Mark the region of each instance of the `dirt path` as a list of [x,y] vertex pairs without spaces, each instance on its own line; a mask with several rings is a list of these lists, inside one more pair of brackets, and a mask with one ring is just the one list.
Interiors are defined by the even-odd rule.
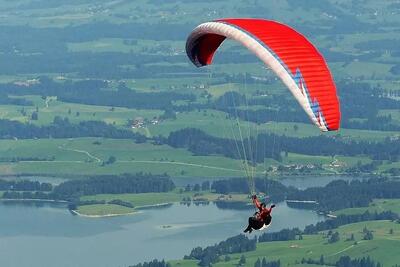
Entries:
[[242,170],[238,169],[234,169],[221,167],[213,166],[198,164],[181,162],[161,161],[155,161],[137,160],[134,160],[130,161],[118,161],[116,162],[127,163],[138,163],[157,164],[165,164],[176,165],[187,166],[205,168],[219,170],[230,171],[239,172],[243,172]]
[[71,151],[79,153],[82,153],[86,155],[90,158],[93,159],[98,162],[102,162],[103,161],[99,158],[91,154],[87,151],[83,150],[73,149],[65,148],[65,145],[67,144],[62,144],[64,145],[58,146],[59,149],[67,151]]
[[[135,164],[136,163],[155,164],[159,164],[176,165],[194,167],[205,168],[209,169],[226,171],[237,172],[243,172],[243,170],[239,169],[235,169],[222,167],[214,166],[199,164],[182,162],[164,161],[139,160],[118,160],[115,162],[122,163],[131,163]],[[83,150],[65,148],[66,144],[62,144],[64,145],[58,146],[58,148],[66,151],[71,151],[79,153],[82,153],[86,155],[90,158],[98,162],[102,162],[102,160],[87,151]],[[75,162],[73,161],[68,161],[71,162]],[[60,162],[62,161],[58,161],[56,162]],[[75,161],[78,162],[80,161]]]
[[[335,256],[344,252],[351,249],[352,248],[356,246],[354,244],[344,249],[333,254],[329,255],[329,257],[334,256]],[[366,240],[362,241],[359,241],[358,244],[360,244],[366,242]]]

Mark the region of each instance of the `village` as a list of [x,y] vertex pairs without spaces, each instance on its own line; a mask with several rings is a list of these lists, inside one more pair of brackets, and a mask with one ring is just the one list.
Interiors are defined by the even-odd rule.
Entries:
[[132,129],[139,129],[146,128],[148,124],[149,125],[156,125],[160,123],[161,121],[161,119],[156,117],[154,117],[150,120],[146,118],[141,117],[137,117],[132,120],[129,121],[130,125]]

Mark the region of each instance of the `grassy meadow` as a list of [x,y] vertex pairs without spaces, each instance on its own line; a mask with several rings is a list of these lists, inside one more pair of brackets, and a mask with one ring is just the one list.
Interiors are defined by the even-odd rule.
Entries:
[[[256,251],[230,255],[230,260],[226,262],[222,261],[214,265],[217,266],[235,266],[239,261],[242,254],[246,257],[246,266],[253,266],[257,259],[265,257],[268,261],[277,260],[281,261],[282,266],[297,267],[305,267],[310,265],[300,265],[302,258],[319,260],[322,254],[326,263],[334,263],[342,256],[348,255],[353,258],[360,258],[369,256],[373,259],[384,263],[388,266],[392,266],[400,261],[400,257],[396,252],[400,242],[400,224],[388,221],[372,221],[346,225],[334,230],[338,232],[340,236],[340,241],[331,244],[327,242],[326,232],[322,232],[317,235],[303,235],[303,240],[270,242],[264,243],[258,243]],[[190,260],[171,261],[172,266],[196,266],[197,262]],[[373,232],[374,240],[363,240],[362,230],[364,227]],[[356,241],[347,241],[353,233]],[[393,229],[393,234],[388,233],[390,229]],[[327,266],[325,265],[311,265],[313,266]]]

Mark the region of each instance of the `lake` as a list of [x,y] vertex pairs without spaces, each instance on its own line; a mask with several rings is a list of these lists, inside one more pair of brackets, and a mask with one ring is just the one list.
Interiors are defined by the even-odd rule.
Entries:
[[302,190],[312,187],[323,187],[330,183],[331,182],[337,180],[342,180],[347,181],[369,179],[369,177],[365,177],[361,176],[360,177],[346,176],[340,176],[332,175],[330,176],[295,176],[278,180],[280,182],[286,186],[292,186]]
[[[7,202],[0,202],[0,260],[1,266],[16,267],[26,266],[33,267],[91,267],[113,267],[126,266],[153,259],[179,259],[190,253],[191,249],[197,246],[211,245],[241,233],[246,225],[247,219],[255,210],[239,210],[219,209],[215,204],[186,206],[179,204],[173,204],[167,207],[142,210],[135,215],[106,218],[88,218],[72,215],[62,204]],[[274,211],[272,224],[268,231],[276,231],[286,228],[298,227],[302,228],[306,225],[320,221],[325,218],[310,211],[289,208],[285,203],[280,203]]]

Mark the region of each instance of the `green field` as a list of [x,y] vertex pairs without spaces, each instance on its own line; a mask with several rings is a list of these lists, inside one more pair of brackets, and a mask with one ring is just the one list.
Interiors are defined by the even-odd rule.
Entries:
[[146,40],[142,39],[138,40],[132,39],[129,40],[117,38],[106,38],[102,39],[99,39],[95,41],[75,43],[69,43],[68,46],[69,51],[74,52],[79,52],[86,51],[102,53],[103,52],[116,52],[131,53],[154,54],[168,54],[176,52],[183,52],[182,48],[184,45],[184,41],[165,41],[155,42],[152,40]]
[[[105,21],[113,23],[122,23],[128,21],[138,23],[151,23],[155,24],[160,23],[188,23],[192,24],[195,17],[198,22],[221,17],[233,17],[242,15],[244,14],[239,10],[234,7],[243,2],[236,0],[231,1],[229,5],[224,2],[215,2],[210,9],[209,3],[193,2],[187,3],[183,2],[178,5],[174,2],[150,2],[146,0],[128,1],[96,2],[96,4],[89,4],[85,2],[77,3],[73,5],[61,4],[55,6],[64,8],[45,7],[40,8],[33,8],[30,0],[19,0],[12,3],[5,2],[2,12],[6,15],[0,21],[9,25],[21,25],[28,24],[37,27],[65,27],[71,25],[80,25],[86,23],[92,23],[98,21]],[[292,11],[286,3],[274,2],[263,4],[266,14],[272,14],[274,19],[281,20],[289,17],[298,18],[293,16]],[[312,21],[321,16],[315,11],[306,11],[298,10],[298,16],[303,20]],[[20,13],[16,14],[13,11],[24,4],[31,8],[20,9]],[[272,11],[267,13],[268,9]],[[306,16],[306,14],[314,16]]]
[[[66,72],[59,70],[41,72],[35,68],[12,74],[3,73],[0,77],[0,82],[23,83],[46,74],[58,82],[82,81],[93,78],[108,82],[110,91],[116,89],[122,81],[131,89],[143,92],[170,92],[192,94],[197,97],[193,104],[207,104],[207,98],[215,100],[227,92],[234,91],[253,99],[267,97],[292,97],[279,79],[253,55],[242,46],[232,41],[225,42],[215,57],[214,64],[208,68],[197,69],[187,60],[185,50],[185,39],[192,28],[202,22],[224,17],[257,17],[281,21],[301,30],[302,25],[311,28],[304,33],[320,50],[348,55],[350,60],[327,58],[335,81],[365,82],[392,91],[400,91],[398,77],[390,71],[400,60],[391,46],[380,53],[374,54],[375,48],[359,48],[368,41],[396,42],[400,40],[396,27],[400,22],[394,0],[380,2],[369,0],[364,1],[361,8],[357,2],[346,0],[327,0],[325,4],[314,1],[307,1],[295,4],[291,1],[257,1],[256,5],[250,1],[215,1],[211,4],[199,1],[99,1],[92,3],[85,1],[76,1],[72,3],[25,0],[2,1],[0,23],[3,27],[26,26],[38,31],[47,30],[59,38],[57,53],[67,53],[72,59],[81,54],[85,55],[78,65],[72,64]],[[159,147],[148,144],[137,145],[125,140],[108,140],[97,146],[92,144],[96,139],[84,141],[52,140],[6,141],[0,151],[5,159],[0,166],[3,175],[26,174],[66,175],[109,174],[140,171],[169,174],[178,177],[242,177],[241,162],[214,155],[207,157],[193,156],[190,152],[165,146]],[[62,102],[51,96],[36,95],[33,90],[31,95],[17,97],[33,101],[33,106],[0,105],[0,118],[43,126],[51,124],[55,116],[65,117],[72,123],[91,120],[102,121],[123,129],[131,129],[128,121],[141,118],[150,120],[163,114],[164,110],[141,110],[116,107],[86,105]],[[239,139],[240,134],[244,137],[261,133],[272,133],[293,137],[306,137],[322,135],[320,131],[310,123],[274,122],[274,118],[263,124],[239,121],[242,133],[238,132],[237,122],[227,118],[226,114],[209,108],[177,113],[177,120],[165,120],[155,125],[147,124],[143,129],[134,129],[150,138],[159,135],[166,137],[173,131],[189,127],[198,128],[213,136]],[[265,163],[257,166],[255,172],[262,175],[266,166],[271,166],[312,163],[322,165],[323,173],[339,173],[358,163],[370,163],[371,159],[362,156],[333,158],[322,156],[311,156],[289,153],[281,163],[268,159]],[[50,57],[54,51],[33,34],[27,40],[15,37],[18,45],[5,44],[4,53],[13,53],[21,57],[37,56]],[[86,61],[93,57],[101,57],[111,53],[117,58],[135,56],[115,67],[128,72],[113,78],[97,76],[89,71],[95,66],[83,67]],[[343,139],[377,141],[400,137],[399,132],[346,129],[342,129],[338,132],[325,134],[329,136],[339,135]],[[340,21],[365,23],[376,30],[353,29],[345,30],[329,30]],[[394,125],[400,125],[400,114],[396,108],[378,110],[380,115],[391,116]],[[104,27],[99,32],[93,31],[88,35],[74,37],[69,36],[70,32],[78,33],[94,26]],[[398,162],[383,162],[376,172],[382,172],[400,166]],[[149,77],[128,73],[143,68],[157,68]],[[151,32],[164,25],[171,26],[171,35],[164,36]],[[11,162],[6,160],[22,156],[28,158],[39,158],[43,160]],[[99,166],[111,156],[115,156],[117,160],[113,165]],[[117,25],[127,28],[122,32],[110,32],[108,27]],[[31,114],[38,110],[38,120],[31,120]],[[248,58],[243,61],[236,62],[236,55]],[[183,101],[175,101],[175,105],[188,104]],[[334,160],[340,167],[330,166]],[[59,36],[56,31],[66,31]],[[253,77],[252,82],[243,77]],[[146,57],[143,61],[135,57]],[[255,109],[266,107],[250,106]],[[147,26],[149,31],[141,32]],[[298,106],[292,107],[301,112]]]
[[[75,175],[108,174],[146,172],[150,171],[156,174],[165,173],[175,177],[243,177],[242,161],[220,156],[196,156],[184,149],[178,149],[167,146],[154,145],[150,143],[137,144],[130,140],[118,140],[98,138],[77,138],[73,139],[0,140],[0,146],[1,158],[0,169],[3,175],[32,174],[39,174],[56,176]],[[280,163],[267,158],[263,164],[259,164],[254,170],[255,175],[262,176],[267,167],[272,166],[299,164],[320,164],[327,171],[333,173],[339,173],[359,162],[364,164],[372,161],[366,157],[347,157],[337,156],[333,158],[326,156],[313,156],[290,153]],[[225,138],[232,138],[232,128],[229,130],[219,124],[210,124],[200,119],[215,116],[216,112],[208,111],[196,113],[183,114],[175,121],[166,121],[160,124],[149,127],[149,134],[159,135],[153,132],[159,128],[175,130],[179,127],[184,128],[188,126],[184,121],[213,135]],[[270,132],[254,124],[254,128],[249,128],[247,123],[243,123],[242,134],[253,135],[257,133]],[[269,127],[277,129],[288,128],[295,124],[279,123]],[[115,164],[102,166],[103,162],[107,161],[110,156],[114,156],[116,160]],[[381,165],[381,171],[396,167],[396,163]],[[239,140],[238,126],[234,136]],[[303,125],[299,125],[299,136],[303,130]],[[364,132],[354,130],[353,135]],[[373,134],[369,133],[365,138],[372,138]],[[304,126],[304,129],[313,129]],[[220,131],[218,127],[225,129]],[[320,134],[318,130],[315,134]],[[379,136],[374,136],[376,140]],[[334,162],[336,166],[331,166]],[[228,119],[227,124],[231,123]]]
[[[337,261],[342,256],[348,255],[353,258],[360,258],[369,256],[373,259],[382,263],[386,266],[393,266],[400,261],[400,256],[397,252],[400,242],[400,224],[388,221],[373,221],[369,222],[364,222],[346,225],[334,230],[339,232],[340,236],[340,241],[329,245],[325,234],[321,233],[317,235],[303,235],[303,240],[258,243],[256,251],[229,255],[232,259],[227,262],[222,262],[212,265],[217,266],[233,266],[237,264],[241,255],[245,255],[246,259],[246,266],[253,266],[257,259],[265,257],[270,261],[280,259],[282,266],[295,267],[306,267],[299,264],[302,258],[310,258],[315,260],[319,260],[320,256],[324,255],[325,262],[330,263]],[[173,266],[196,266],[196,261],[189,261],[184,260],[180,261],[172,261]],[[362,230],[364,227],[373,232],[374,240],[362,240]],[[352,241],[346,241],[352,234],[354,234],[356,242]],[[393,229],[393,234],[389,234],[390,229]],[[320,265],[311,265],[315,267]]]
[[367,211],[371,212],[372,213],[376,212],[379,213],[385,211],[391,211],[400,214],[400,199],[375,199],[368,207],[356,208],[351,208],[340,210],[334,213],[338,215],[343,214],[347,215],[354,214],[361,214]]
[[122,206],[110,204],[102,204],[100,205],[87,205],[79,206],[77,212],[82,215],[95,217],[119,215],[124,214],[129,214],[134,212],[134,209]]
[[[36,111],[36,107],[26,107],[22,108],[26,111],[25,117],[21,112],[21,106],[0,105],[0,118],[25,122],[30,122],[39,125],[47,125],[53,121],[55,116],[68,118],[71,123],[78,123],[82,121],[94,120],[98,120],[124,128],[129,128],[128,121],[137,118],[141,118],[150,120],[161,115],[163,111],[155,110],[139,110],[117,107],[111,108],[111,107],[87,105],[60,102],[54,99],[44,100],[37,96],[23,97],[33,102],[38,108],[39,119],[35,122],[30,119],[32,113]],[[155,125],[149,124],[146,128],[135,130],[150,137],[159,135],[168,136],[171,132],[188,127],[201,129],[209,134],[219,137],[234,139],[239,138],[239,127],[236,120],[227,118],[225,113],[214,110],[201,110],[197,111],[179,113],[176,120],[167,120]],[[310,123],[270,122],[259,125],[255,123],[244,121],[239,121],[240,128],[244,137],[261,133],[272,133],[294,137],[302,137],[317,136],[322,134],[315,126]],[[399,132],[347,129],[342,129],[338,132],[324,133],[324,135],[332,136],[339,135],[343,138],[350,138],[356,140],[363,139],[361,140],[381,141],[388,137],[392,137],[400,136]],[[382,114],[391,114],[396,122],[398,118],[398,112],[394,111],[388,111]]]
[[[273,121],[259,125],[255,123],[244,121],[239,121],[239,126],[236,120],[227,118],[225,113],[213,110],[202,110],[189,112],[179,113],[176,120],[168,120],[156,125],[149,125],[148,129],[151,136],[155,136],[159,135],[168,136],[170,132],[190,127],[200,129],[211,135],[224,138],[237,139],[239,135],[239,127],[241,130],[244,137],[264,133],[274,133],[278,135],[284,135],[292,137],[306,137],[322,135],[335,136],[339,134],[342,138],[348,138],[356,140],[362,140],[381,141],[388,137],[400,136],[398,132],[349,129],[342,129],[338,132],[322,133],[315,126],[310,123],[273,122]],[[297,130],[294,129],[297,125]]]
[[[25,106],[25,107],[10,105],[0,105],[0,118],[3,119],[14,120],[22,122],[29,122],[38,125],[47,125],[53,122],[55,116],[59,116],[63,118],[67,118],[72,123],[78,123],[82,121],[88,121],[93,120],[100,121],[120,127],[129,128],[128,121],[139,117],[141,118],[150,120],[161,115],[163,111],[155,110],[138,110],[119,107],[112,107],[88,105],[60,102],[55,98],[49,97],[45,100],[38,96],[24,96],[23,98],[33,102],[35,106]],[[38,111],[38,120],[31,120],[31,116],[34,111]],[[27,113],[24,116],[21,111],[22,109]]]
[[[154,145],[150,143],[137,144],[131,140],[120,140],[97,138],[77,138],[75,139],[47,139],[25,140],[0,140],[0,150],[1,156],[0,169],[3,175],[26,175],[31,174],[51,176],[66,176],[70,177],[86,175],[103,174],[113,174],[147,172],[158,174],[166,173],[173,177],[244,177],[245,173],[243,169],[242,161],[220,156],[197,156],[184,149],[179,149],[164,145]],[[338,156],[334,158],[327,156],[313,156],[290,153],[284,157],[281,163],[267,158],[264,163],[259,164],[251,170],[255,176],[263,176],[267,167],[276,167],[282,164],[287,165],[299,164],[304,165],[310,164],[319,165],[324,169],[318,172],[337,174],[359,163],[366,164],[372,161],[366,157],[346,157]],[[117,159],[113,164],[103,165],[112,155]],[[397,165],[391,164],[386,166],[394,167]]]
[[[72,176],[100,174],[113,174],[147,172],[158,174],[166,173],[174,177],[242,177],[244,174],[241,161],[219,156],[194,156],[189,151],[182,149],[175,149],[165,145],[161,146],[148,143],[137,144],[130,140],[120,140],[96,138],[80,138],[76,139],[48,139],[26,140],[0,140],[0,152],[4,161],[8,159],[11,162],[0,162],[0,171],[6,175],[29,174],[39,174],[67,176]],[[114,156],[117,160],[114,164],[102,166],[103,161],[107,161],[110,156]],[[255,172],[260,175],[264,172],[261,164]],[[23,158],[15,163],[12,158]]]

